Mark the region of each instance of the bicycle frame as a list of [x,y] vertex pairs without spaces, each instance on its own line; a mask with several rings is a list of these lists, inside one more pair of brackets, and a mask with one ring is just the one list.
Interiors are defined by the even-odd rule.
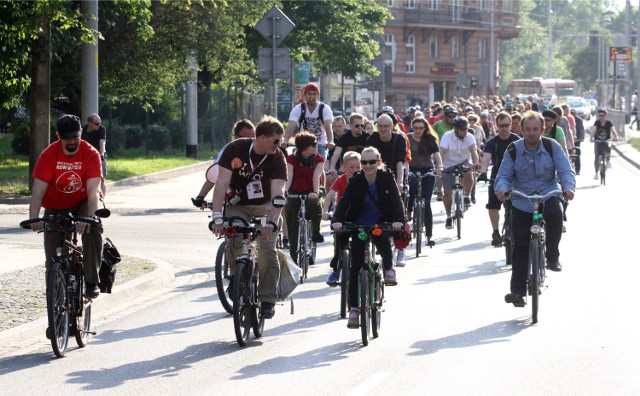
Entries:
[[413,213],[413,232],[416,238],[416,257],[420,256],[422,244],[422,233],[424,225],[424,214],[426,203],[422,193],[422,180],[427,177],[436,175],[434,171],[423,173],[419,172],[409,172],[410,177],[414,177],[417,178],[417,190],[414,198]]
[[452,188],[452,198],[451,213],[453,221],[456,223],[458,240],[461,238],[461,221],[464,216],[466,209],[464,202],[464,188],[461,180],[463,174],[469,171],[469,167],[457,165],[443,171],[446,173],[452,173],[454,176],[454,182]]
[[312,238],[312,227],[311,220],[306,220],[306,202],[308,198],[308,194],[290,194],[286,197],[300,200],[300,209],[298,213],[298,240],[297,253],[298,261],[302,270],[302,274],[300,278],[302,284],[308,276],[308,272],[310,260],[315,260],[313,249],[314,249]]

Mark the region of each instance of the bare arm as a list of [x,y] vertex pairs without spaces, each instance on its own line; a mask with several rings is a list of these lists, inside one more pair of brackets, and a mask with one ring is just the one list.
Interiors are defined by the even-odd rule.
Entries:
[[213,213],[217,212],[222,213],[222,208],[227,189],[230,183],[232,173],[230,170],[220,166],[217,182],[214,188],[212,200],[212,209]]
[[483,153],[480,171],[481,173],[487,172],[489,164],[492,158],[492,154],[490,153],[484,152],[486,153]]
[[342,153],[342,148],[338,146],[336,146],[330,162],[329,169],[327,169],[331,172],[336,170],[336,164]]
[[[313,182],[313,192],[317,194],[319,193],[320,185],[320,180],[321,176],[323,173],[323,163],[319,162],[316,166],[314,170],[312,184]],[[291,174],[293,173],[288,173]]]
[[282,143],[285,148],[290,139],[293,135],[297,127],[297,122],[293,121],[290,120],[285,131],[284,138]]
[[404,182],[403,178],[404,162],[397,162],[396,165],[396,181],[400,191],[402,191],[403,183]]
[[99,152],[101,156],[105,156],[104,155],[106,151],[106,139],[100,139],[99,144]]
[[332,121],[328,120],[326,120],[323,122],[327,137],[327,140],[329,148],[333,148],[334,147],[334,143],[332,125]]

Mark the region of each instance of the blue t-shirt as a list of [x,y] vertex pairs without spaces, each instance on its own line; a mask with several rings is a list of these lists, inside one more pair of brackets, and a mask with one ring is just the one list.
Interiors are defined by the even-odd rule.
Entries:
[[371,197],[375,197],[376,201],[377,201],[378,197],[377,188],[377,184],[374,182],[368,186],[369,193],[365,194],[363,204],[354,222],[359,225],[366,225],[370,226],[378,223],[382,216],[382,213],[380,207],[380,203],[374,201]]

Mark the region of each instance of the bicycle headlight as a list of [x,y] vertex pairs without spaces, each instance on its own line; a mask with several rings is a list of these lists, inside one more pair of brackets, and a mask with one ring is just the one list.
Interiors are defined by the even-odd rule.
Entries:
[[531,233],[536,235],[542,232],[542,228],[540,225],[536,224],[535,224],[531,226],[530,231]]

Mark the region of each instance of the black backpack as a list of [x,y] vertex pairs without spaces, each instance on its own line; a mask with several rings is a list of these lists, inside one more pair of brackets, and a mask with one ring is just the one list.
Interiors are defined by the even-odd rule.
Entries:
[[115,283],[115,277],[117,270],[117,264],[122,260],[118,250],[109,238],[106,238],[103,248],[103,257],[99,273],[100,281],[98,285],[101,292],[110,294],[114,283]]
[[[548,153],[552,156],[553,156],[553,147],[551,141],[552,139],[546,137],[542,137],[542,142],[544,147]],[[515,148],[514,143],[516,142],[512,142],[507,148],[507,150],[509,153],[513,161],[515,162],[517,151]]]
[[[307,129],[303,127],[303,123],[306,123],[305,117],[306,115],[306,103],[304,102],[302,103],[301,104],[301,114],[299,119],[298,122],[299,131],[303,131]],[[320,102],[319,103],[319,118],[321,122],[322,125],[324,121],[323,115],[324,105],[325,107],[324,103]]]

